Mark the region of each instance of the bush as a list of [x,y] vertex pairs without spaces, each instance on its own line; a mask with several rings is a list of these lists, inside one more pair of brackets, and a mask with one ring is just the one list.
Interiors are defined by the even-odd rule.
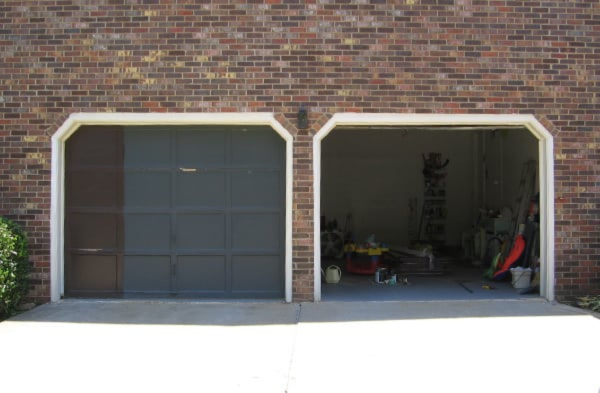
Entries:
[[582,308],[588,309],[595,312],[600,312],[600,295],[596,295],[598,296],[586,296],[578,298],[577,305]]
[[27,239],[23,231],[13,222],[3,217],[0,217],[0,320],[7,318],[13,315],[22,298],[27,294],[28,288],[28,280],[29,266],[27,244]]

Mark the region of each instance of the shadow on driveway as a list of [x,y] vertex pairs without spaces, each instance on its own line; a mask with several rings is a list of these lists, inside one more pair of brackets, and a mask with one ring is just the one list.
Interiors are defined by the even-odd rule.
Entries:
[[586,315],[586,311],[564,305],[553,303],[537,298],[528,300],[427,301],[355,302],[331,302],[292,304],[277,302],[222,302],[151,300],[66,300],[58,303],[46,304],[11,319],[11,321],[38,322],[124,324],[161,325],[204,325],[227,326],[262,325],[331,322],[381,321],[427,319],[510,317],[551,316],[563,316]]

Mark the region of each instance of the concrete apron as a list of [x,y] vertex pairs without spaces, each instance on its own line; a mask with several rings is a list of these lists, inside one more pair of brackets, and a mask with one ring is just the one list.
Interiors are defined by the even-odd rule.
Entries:
[[153,392],[363,392],[367,391],[448,392],[600,392],[600,380],[596,359],[600,349],[600,320],[580,310],[535,299],[529,300],[371,303],[367,302],[286,304],[278,303],[223,303],[156,301],[67,301],[41,306],[0,324],[0,369],[4,375],[3,390],[14,392],[47,391],[78,392],[134,391]]

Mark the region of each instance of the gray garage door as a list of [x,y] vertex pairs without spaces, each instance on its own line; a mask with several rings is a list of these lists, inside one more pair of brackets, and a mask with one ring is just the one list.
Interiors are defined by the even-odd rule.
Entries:
[[[76,296],[104,294],[247,298],[284,297],[284,218],[285,142],[269,127],[153,127],[127,127],[115,130],[90,127],[77,132],[72,143],[67,144],[67,223],[66,277],[67,293]],[[89,158],[82,151],[95,151],[102,146],[107,150],[105,155],[94,153],[100,160],[107,159],[106,167],[81,163]],[[94,178],[113,186],[99,187]]]

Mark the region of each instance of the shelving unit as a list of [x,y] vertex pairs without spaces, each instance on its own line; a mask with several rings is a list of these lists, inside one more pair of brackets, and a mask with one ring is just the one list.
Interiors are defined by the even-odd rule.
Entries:
[[424,198],[419,231],[419,239],[430,243],[433,245],[443,245],[446,240],[446,220],[447,216],[446,191],[446,185],[445,178],[447,174],[442,170],[449,164],[448,160],[442,161],[441,153],[430,153],[427,157],[423,155],[424,167],[423,171],[424,179]]

